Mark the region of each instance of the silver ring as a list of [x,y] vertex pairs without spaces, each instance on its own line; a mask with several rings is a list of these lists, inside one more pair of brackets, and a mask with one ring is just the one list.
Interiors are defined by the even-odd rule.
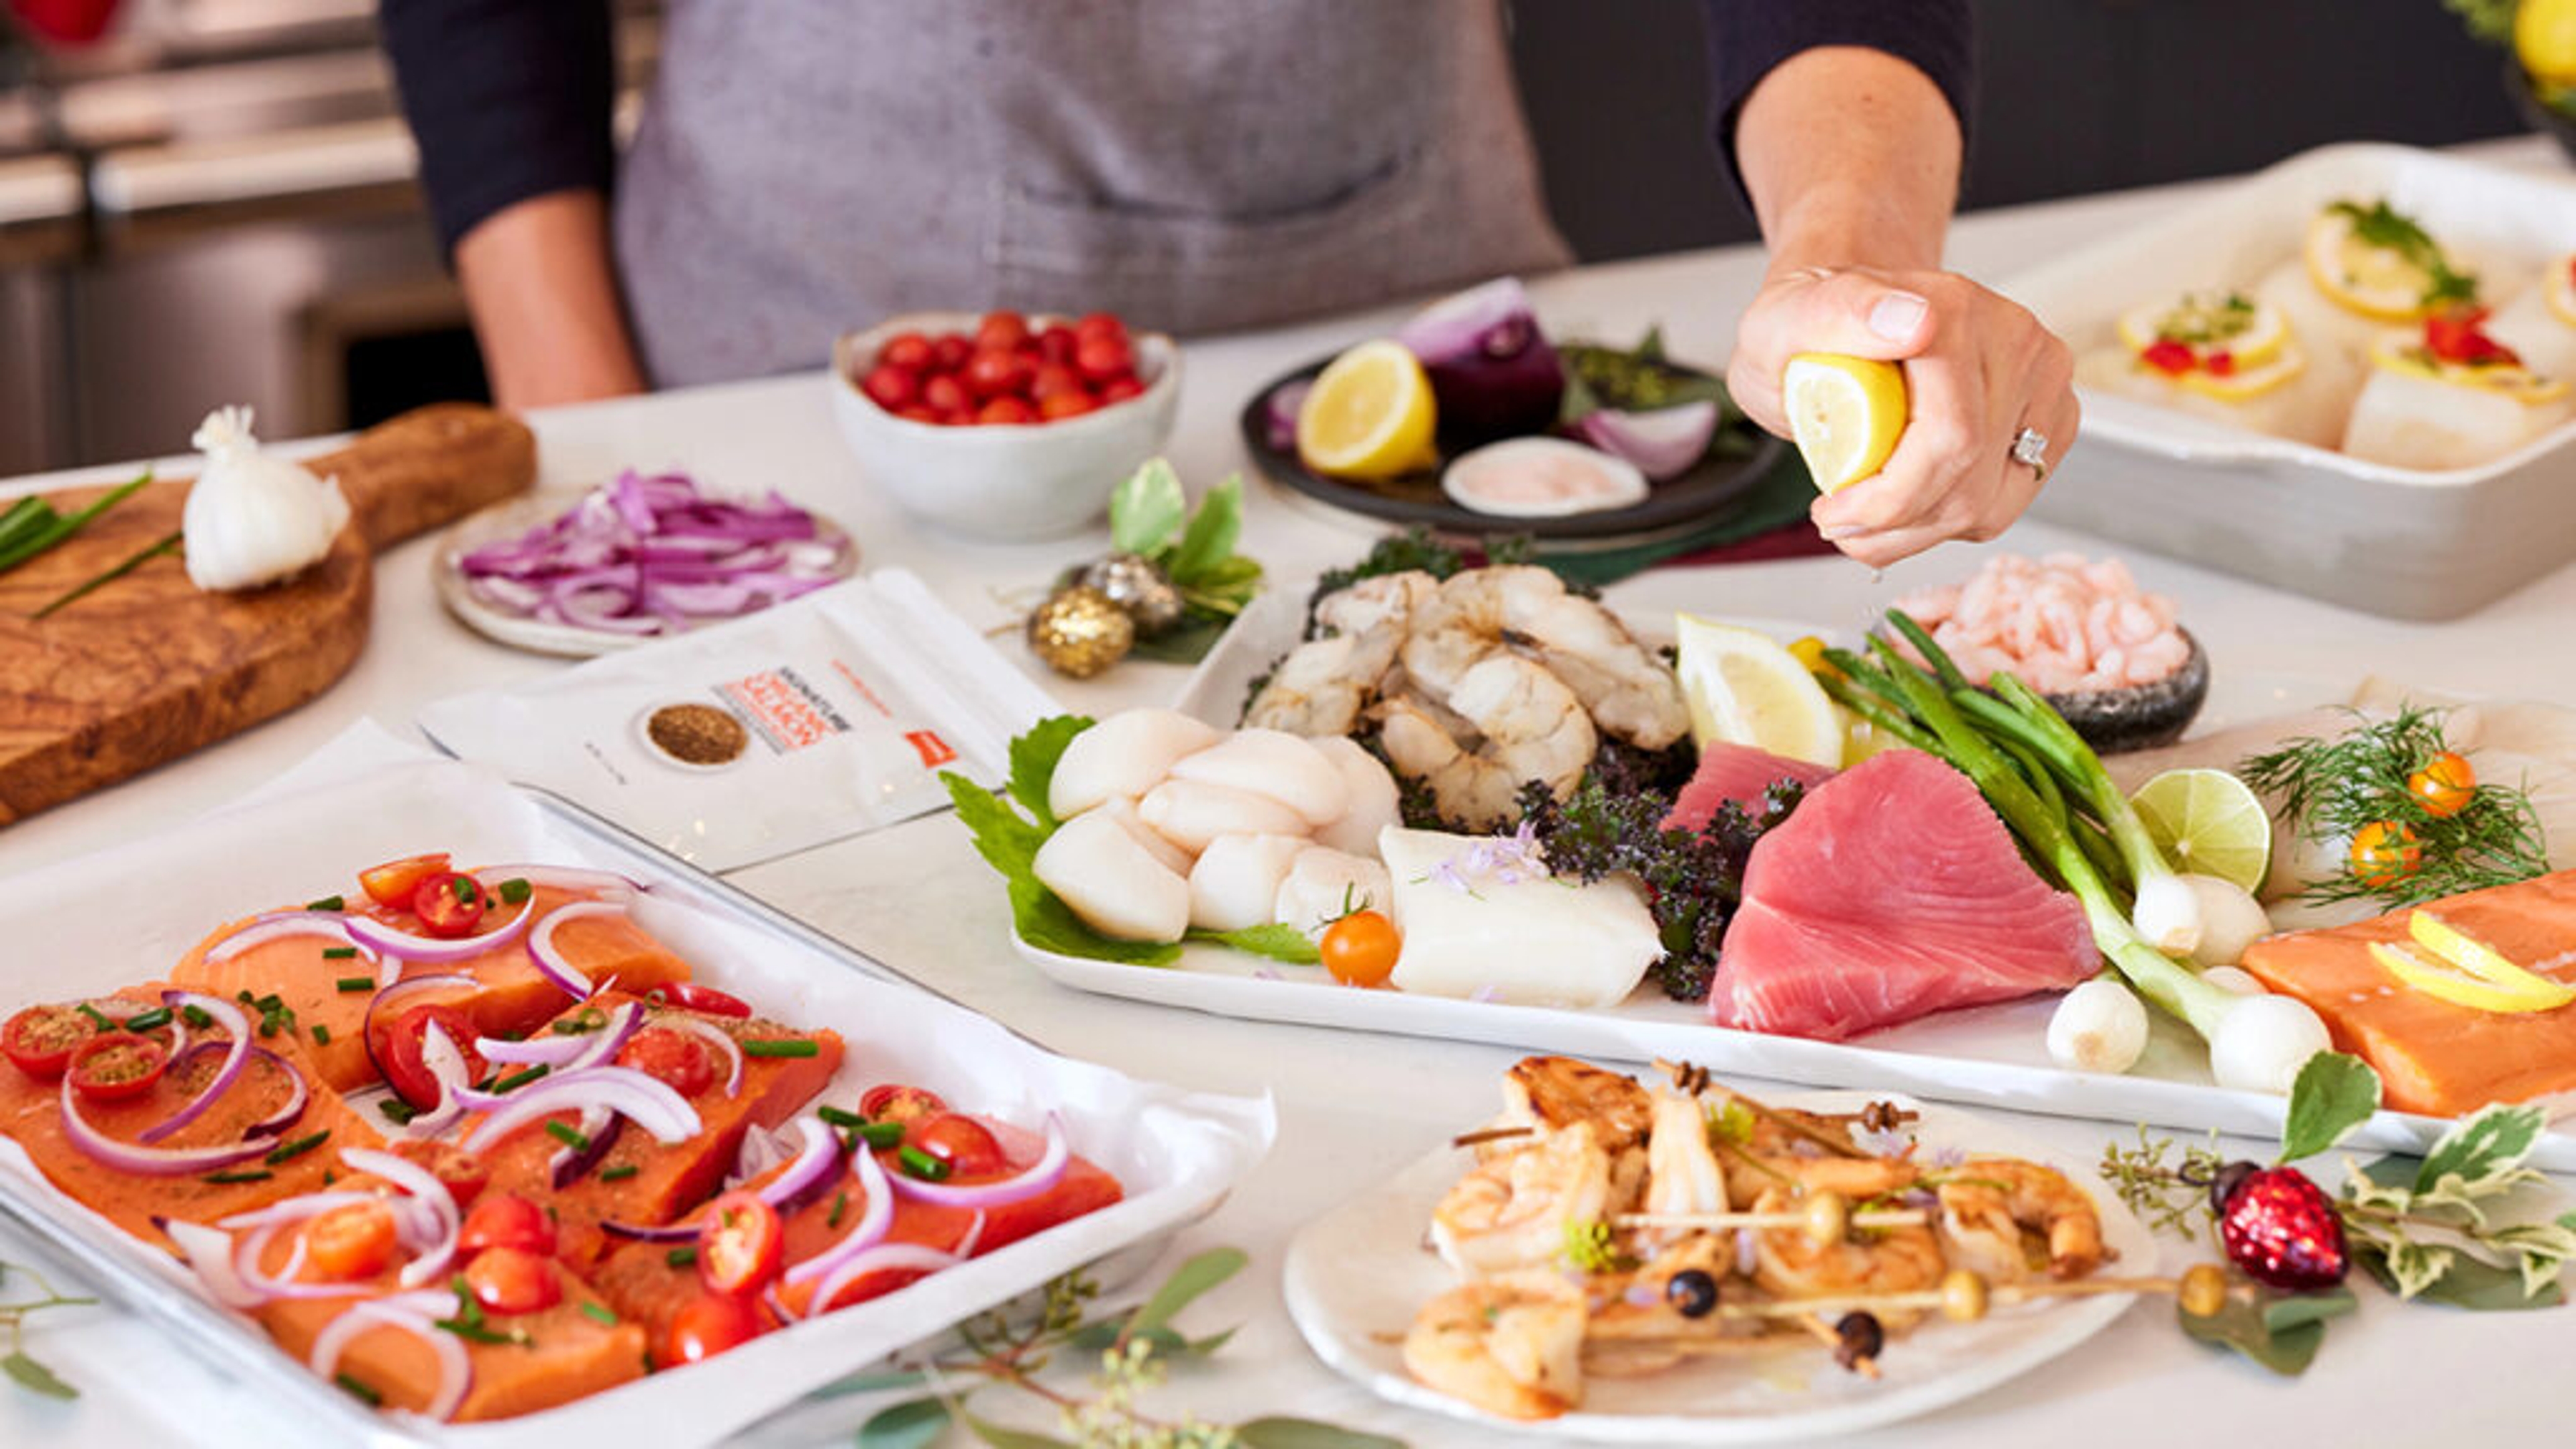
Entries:
[[2010,453],[2011,460],[2031,467],[2043,481],[2049,471],[2046,456],[2049,443],[2047,438],[2035,429],[2025,426],[2019,430],[2012,442]]

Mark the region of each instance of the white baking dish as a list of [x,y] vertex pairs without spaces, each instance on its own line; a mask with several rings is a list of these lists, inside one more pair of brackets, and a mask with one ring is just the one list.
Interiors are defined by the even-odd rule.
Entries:
[[[2390,467],[2210,422],[2144,402],[2084,389],[2081,443],[2033,507],[2033,515],[2379,615],[2441,620],[2474,610],[2576,557],[2576,422],[2480,468],[2431,472]],[[2080,352],[2109,344],[2120,311],[2192,288],[2251,287],[2273,266],[2297,253],[2310,218],[2331,200],[2388,198],[2469,260],[2499,305],[2534,283],[2544,262],[2576,248],[2576,182],[2556,175],[2524,174],[2406,147],[2344,144],[2302,153],[2146,227],[2104,239],[2002,284]]]

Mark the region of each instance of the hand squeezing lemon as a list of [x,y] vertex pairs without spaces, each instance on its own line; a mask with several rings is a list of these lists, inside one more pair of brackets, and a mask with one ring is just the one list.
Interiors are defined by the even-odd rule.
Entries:
[[1879,472],[1893,452],[1908,420],[1908,396],[1903,370],[1894,363],[1838,354],[1802,353],[1791,358],[1783,375],[1782,396],[1792,435],[1820,492],[1830,495]]

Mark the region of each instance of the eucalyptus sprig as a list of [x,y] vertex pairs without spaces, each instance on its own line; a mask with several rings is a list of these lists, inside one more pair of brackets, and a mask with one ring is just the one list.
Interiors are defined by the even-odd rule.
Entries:
[[[1098,1285],[1079,1270],[1049,1283],[1041,1312],[1022,1320],[1004,1311],[988,1314],[959,1327],[964,1352],[941,1354],[895,1372],[858,1376],[825,1389],[824,1394],[877,1392],[916,1387],[929,1391],[876,1412],[858,1431],[856,1449],[926,1449],[959,1428],[993,1449],[1404,1449],[1403,1441],[1300,1418],[1267,1416],[1230,1424],[1149,1414],[1141,1402],[1178,1364],[1210,1356],[1232,1338],[1233,1329],[1192,1339],[1171,1324],[1187,1305],[1240,1271],[1248,1259],[1239,1249],[1217,1248],[1190,1258],[1136,1307],[1097,1316]],[[972,1411],[975,1395],[996,1388],[1019,1391],[1054,1408],[1058,1434],[1009,1429]],[[1059,1356],[1083,1356],[1094,1365],[1081,1392],[1045,1378]]]
[[1160,457],[1148,461],[1114,490],[1109,508],[1113,549],[1145,558],[1164,574],[1182,600],[1185,609],[1180,623],[1138,644],[1139,656],[1172,662],[1195,662],[1260,590],[1264,573],[1259,562],[1236,552],[1241,530],[1242,483],[1232,474],[1211,488],[1193,512],[1174,468]]
[[21,1301],[0,1301],[0,1329],[5,1329],[6,1353],[0,1353],[0,1373],[32,1393],[68,1401],[78,1397],[78,1389],[25,1351],[25,1321],[30,1315],[50,1309],[94,1304],[96,1299],[63,1294],[32,1268],[0,1261],[0,1294],[8,1291],[12,1274],[28,1279],[43,1296]]

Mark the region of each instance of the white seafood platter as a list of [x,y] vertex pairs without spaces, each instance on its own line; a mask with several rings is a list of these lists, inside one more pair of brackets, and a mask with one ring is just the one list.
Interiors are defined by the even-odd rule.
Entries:
[[[2576,557],[2576,421],[2480,467],[2435,472],[2392,467],[2198,418],[2143,401],[2080,387],[2084,432],[2066,467],[2042,491],[2033,515],[2374,614],[2425,621],[2465,615]],[[2423,224],[2509,295],[2532,286],[2544,263],[2576,247],[2576,182],[2555,173],[2525,173],[2396,145],[2338,145],[2305,152],[2136,230],[2105,238],[2001,284],[2081,353],[2112,343],[2117,316],[2142,303],[2196,289],[2251,288],[2273,266],[2298,254],[2309,219],[2333,200],[2384,198]]]

